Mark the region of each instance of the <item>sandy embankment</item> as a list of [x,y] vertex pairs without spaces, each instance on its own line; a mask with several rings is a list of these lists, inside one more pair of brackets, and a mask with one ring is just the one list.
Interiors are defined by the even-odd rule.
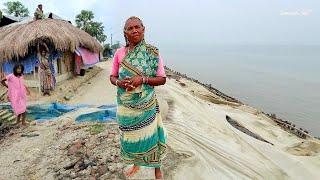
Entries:
[[[159,88],[159,96],[166,101],[171,101],[171,112],[166,122],[169,133],[169,143],[174,150],[181,151],[192,156],[185,160],[174,173],[174,179],[178,179],[187,177],[191,179],[209,179],[213,178],[232,179],[300,179],[304,178],[311,179],[315,179],[320,176],[319,170],[320,166],[319,160],[320,144],[318,139],[301,139],[285,131],[278,126],[270,119],[253,108],[245,106],[234,106],[210,103],[196,94],[207,94],[207,90],[192,82],[182,79],[180,80],[186,86],[182,86],[174,80],[169,80],[166,87]],[[257,134],[274,145],[269,144],[255,139],[241,132],[230,125],[226,120],[226,115],[230,116],[252,132]]]
[[[158,95],[163,116],[166,117],[164,121],[168,131],[168,144],[175,152],[185,154],[190,157],[185,159],[172,174],[172,179],[210,179],[214,178],[237,179],[241,178],[248,179],[283,179],[287,178],[294,179],[315,179],[320,176],[320,143],[318,139],[309,138],[305,140],[285,131],[270,119],[254,108],[243,105],[238,106],[233,103],[227,102],[216,96],[203,87],[198,84],[182,78],[179,83],[174,79],[168,79],[167,85],[157,88]],[[115,91],[114,87],[109,85],[103,86],[105,79],[108,79],[108,72],[112,62],[107,62],[104,67],[106,70],[99,81],[103,82],[100,88],[96,87],[96,93],[86,93],[86,96],[76,103],[90,102],[91,94],[102,94],[98,91],[103,87],[108,88],[108,91],[104,91],[101,101],[107,103],[113,103]],[[228,115],[236,120],[245,127],[275,145],[273,145],[257,140],[241,132],[230,125],[224,117]],[[92,84],[99,84],[98,81]],[[185,86],[180,85],[181,81]]]
[[[193,82],[182,78],[179,83],[174,79],[168,79],[167,85],[156,88],[161,110],[168,133],[168,143],[170,150],[164,168],[166,179],[317,179],[320,175],[320,141],[313,138],[301,139],[277,126],[275,122],[251,107],[227,102],[211,93],[203,87]],[[56,142],[56,137],[53,133],[59,133],[59,127],[69,121],[73,123],[74,117],[69,114],[68,119],[44,128],[40,125],[35,126],[36,132],[40,132],[40,136],[33,139],[9,138],[3,143],[7,146],[0,146],[0,160],[7,163],[5,167],[0,165],[0,172],[5,172],[6,177],[14,177],[15,172],[20,175],[24,172],[28,172],[29,177],[39,177],[44,174],[51,175],[60,170],[50,168],[44,163],[40,166],[35,165],[30,171],[24,170],[25,166],[19,166],[19,162],[24,165],[28,162],[44,161],[45,157],[37,155],[37,151],[52,147],[60,152],[58,160],[68,157],[55,146],[62,145]],[[72,98],[70,103],[91,104],[115,104],[115,88],[109,84],[108,77],[111,61],[99,64],[104,70],[88,83],[77,89],[78,95]],[[273,144],[266,143],[247,135],[230,125],[226,120],[226,115],[231,117],[247,129]],[[70,138],[66,140],[71,144],[79,138],[86,135],[80,132],[76,133],[71,131],[63,133],[57,139]],[[14,149],[19,149],[15,143],[25,149],[20,157],[19,161],[12,165],[15,158],[10,155]],[[144,169],[133,178],[152,178],[152,172],[148,169]],[[52,151],[44,151],[43,155],[52,153]],[[31,147],[27,141],[35,142]],[[99,143],[94,147],[100,147]],[[4,155],[9,156],[4,159]],[[56,162],[53,157],[52,162]]]

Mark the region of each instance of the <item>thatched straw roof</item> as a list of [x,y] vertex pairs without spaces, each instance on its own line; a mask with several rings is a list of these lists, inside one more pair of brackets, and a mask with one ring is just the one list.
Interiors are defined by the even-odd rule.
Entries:
[[29,22],[24,24],[20,24],[7,26],[0,28],[0,63],[4,62],[3,61],[26,56],[30,47],[35,47],[40,40],[44,40],[49,41],[54,45],[55,49],[63,52],[68,51],[72,52],[79,47],[83,47],[88,49],[93,52],[99,53],[102,48],[100,44],[91,36],[87,33],[79,29],[68,22],[63,20],[51,19],[46,19]]

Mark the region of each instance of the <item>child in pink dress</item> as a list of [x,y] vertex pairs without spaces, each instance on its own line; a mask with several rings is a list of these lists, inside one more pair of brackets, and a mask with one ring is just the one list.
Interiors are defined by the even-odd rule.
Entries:
[[[24,69],[23,65],[20,64],[13,67],[13,74],[9,74],[6,78],[6,79],[2,80],[2,84],[8,88],[8,96],[10,103],[15,115],[17,116],[17,120],[16,124],[18,124],[22,121],[22,125],[27,125],[26,120],[26,115],[27,95],[31,95],[29,90],[25,85],[23,81],[23,73]],[[7,81],[7,84],[4,82]]]

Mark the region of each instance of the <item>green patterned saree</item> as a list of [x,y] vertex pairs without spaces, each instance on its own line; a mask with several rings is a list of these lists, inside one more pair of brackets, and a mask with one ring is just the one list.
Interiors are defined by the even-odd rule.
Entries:
[[[126,92],[126,90],[122,88],[118,88],[117,95],[118,108],[117,113],[117,117],[119,122],[121,133],[120,142],[121,140],[121,157],[126,164],[133,164],[141,166],[154,167],[161,167],[161,160],[164,156],[166,151],[166,136],[161,117],[159,112],[159,108],[156,97],[154,87],[144,84],[131,91]],[[156,48],[142,41],[131,51],[127,53],[127,54],[120,64],[119,73],[119,80],[129,77],[132,77],[138,75],[149,77],[155,77],[158,66],[159,56]]]

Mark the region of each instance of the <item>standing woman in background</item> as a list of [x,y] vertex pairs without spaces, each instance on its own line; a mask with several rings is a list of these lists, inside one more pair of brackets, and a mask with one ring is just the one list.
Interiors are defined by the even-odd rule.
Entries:
[[44,96],[46,95],[50,96],[50,91],[54,89],[54,79],[53,74],[50,68],[49,59],[49,50],[46,44],[44,43],[42,43],[40,47],[38,45],[38,53],[40,53],[40,59],[39,63],[40,73],[40,84],[41,90]]
[[111,83],[117,86],[117,101],[118,105],[117,116],[121,132],[120,140],[121,144],[121,156],[123,161],[127,164],[134,164],[125,174],[128,177],[132,176],[138,171],[140,166],[151,167],[155,168],[155,175],[156,179],[162,179],[162,173],[160,169],[162,160],[166,151],[166,134],[159,111],[159,106],[156,97],[154,86],[164,85],[166,81],[166,77],[162,59],[160,56],[157,48],[146,43],[144,39],[144,34],[145,28],[141,20],[137,17],[130,17],[126,22],[124,28],[124,34],[126,42],[126,46],[118,49],[114,55],[112,71],[110,77]]

